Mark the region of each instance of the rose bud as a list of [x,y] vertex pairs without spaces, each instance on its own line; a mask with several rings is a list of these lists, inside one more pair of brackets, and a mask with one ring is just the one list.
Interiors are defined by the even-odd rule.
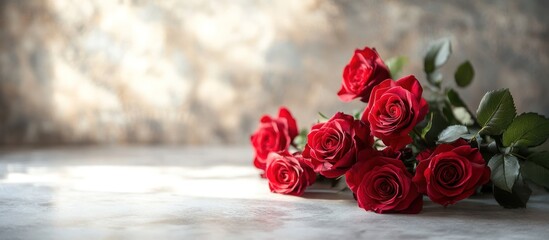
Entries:
[[359,120],[355,120],[352,116],[339,112],[326,122],[315,124],[308,136],[308,141],[303,152],[303,156],[309,160],[315,171],[328,178],[334,178],[343,175],[356,161],[356,156],[358,151],[365,148],[371,148],[373,142],[373,138],[369,133],[367,125]]
[[363,122],[369,122],[372,135],[382,140],[384,144],[396,150],[401,149],[413,141],[409,134],[418,123],[424,119],[429,110],[427,102],[422,96],[423,89],[418,81],[413,75],[402,77],[399,81],[385,80],[374,88],[370,97],[369,103],[364,112],[362,118]]
[[486,165],[485,161],[477,148],[472,148],[465,140],[461,139],[451,144],[441,144],[436,147],[434,151],[427,150],[417,155],[419,162],[413,180],[421,193],[426,193],[432,201],[445,206],[455,203],[472,195],[475,191],[477,187],[487,183],[490,179],[490,169]]
[[267,115],[262,116],[259,127],[251,137],[251,142],[254,148],[255,153],[254,162],[255,167],[264,170],[266,165],[266,161],[269,153],[274,152],[287,151],[293,140],[298,134],[296,122],[290,112],[286,108],[282,107],[279,110],[278,118],[273,118]]
[[373,211],[377,213],[418,213],[422,210],[423,204],[423,198],[412,181],[412,175],[406,169],[405,165],[400,160],[385,156],[383,154],[372,149],[359,152],[359,160],[346,174],[346,180],[349,187],[354,194],[359,206],[368,211]]
[[384,80],[390,78],[390,73],[387,67],[379,56],[375,49],[371,49],[366,47],[362,50],[356,49],[354,54],[347,66],[344,68],[341,88],[338,93],[339,98],[344,102],[348,102],[356,98],[361,98],[361,101],[366,102],[368,101],[370,94],[373,88]]
[[291,156],[288,152],[272,153],[269,154],[267,162],[265,175],[269,182],[269,187],[271,192],[275,193],[299,196],[301,196],[307,187],[314,183],[316,178],[316,174],[311,167],[307,165],[301,154],[297,153]]

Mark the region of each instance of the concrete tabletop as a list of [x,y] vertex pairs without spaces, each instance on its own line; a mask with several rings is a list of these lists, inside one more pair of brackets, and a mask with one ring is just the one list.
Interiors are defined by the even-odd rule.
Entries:
[[489,196],[476,196],[445,208],[426,199],[423,212],[417,215],[377,214],[361,210],[348,192],[337,193],[318,190],[308,192],[302,197],[284,196],[270,193],[266,181],[258,176],[259,172],[252,166],[252,150],[246,147],[212,147],[190,148],[162,147],[90,147],[36,150],[13,150],[0,152],[0,239],[334,239],[343,237],[350,239],[546,239],[549,235],[549,194],[533,195],[526,209],[503,209]]

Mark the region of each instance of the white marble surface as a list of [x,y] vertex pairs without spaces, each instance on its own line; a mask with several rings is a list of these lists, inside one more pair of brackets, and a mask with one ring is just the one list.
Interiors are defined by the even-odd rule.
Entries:
[[251,163],[251,150],[245,147],[237,148],[212,147],[206,148],[166,148],[121,147],[117,148],[87,148],[4,151],[0,153],[0,239],[333,239],[343,237],[350,239],[545,239],[549,234],[549,195],[535,195],[526,209],[504,210],[490,197],[476,197],[446,208],[426,201],[424,211],[418,215],[382,215],[366,212],[359,208],[348,193],[331,193],[309,192],[302,198],[270,194],[265,180],[259,178]]

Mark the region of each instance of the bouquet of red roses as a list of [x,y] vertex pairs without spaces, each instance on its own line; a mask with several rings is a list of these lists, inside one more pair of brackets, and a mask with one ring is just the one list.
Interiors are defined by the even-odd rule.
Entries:
[[[443,87],[443,76],[439,70],[447,61],[451,53],[450,41],[443,39],[432,45],[424,59],[427,86],[423,86],[413,74],[396,79],[406,60],[402,57],[394,58],[384,62],[374,48],[357,49],[343,72],[343,79],[338,95],[342,101],[347,102],[358,99],[366,104],[364,110],[352,115],[339,112],[329,118],[320,113],[323,119],[308,130],[299,131],[294,118],[286,108],[281,106],[278,117],[262,116],[258,130],[250,138],[255,151],[254,166],[262,170],[272,192],[299,196],[318,178],[338,180],[344,178],[361,208],[378,213],[417,213],[422,210],[424,194],[434,202],[446,206],[471,196],[482,188],[490,191],[501,206],[508,208],[525,207],[531,193],[528,184],[536,184],[549,189],[549,152],[531,149],[544,143],[549,135],[549,119],[535,113],[525,113],[518,115],[509,89],[495,90],[487,93],[482,99],[475,114],[470,110],[454,89]],[[465,87],[472,82],[474,71],[469,61],[465,61],[456,69],[454,77],[458,87]]]

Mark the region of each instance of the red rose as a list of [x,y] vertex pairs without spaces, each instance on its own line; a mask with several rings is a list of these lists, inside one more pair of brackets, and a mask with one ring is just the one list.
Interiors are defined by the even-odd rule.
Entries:
[[259,127],[251,137],[251,142],[254,148],[255,152],[254,165],[260,169],[265,169],[267,157],[270,152],[278,152],[287,150],[295,137],[298,135],[297,125],[295,120],[289,111],[285,107],[280,107],[278,118],[273,118],[267,115],[265,115],[261,118]]
[[342,101],[347,102],[360,97],[362,102],[367,102],[373,87],[380,83],[384,80],[390,78],[390,73],[387,67],[379,56],[375,49],[371,49],[366,47],[362,50],[356,49],[352,58],[344,70],[341,88],[338,94],[339,97]]
[[434,151],[428,150],[417,155],[419,163],[416,169],[416,173],[413,179],[421,193],[426,193],[432,201],[445,206],[466,198],[470,196],[475,192],[476,188],[488,182],[490,178],[490,171],[478,149],[470,147],[465,140],[461,139],[452,144],[439,144]]
[[377,213],[419,213],[423,205],[423,198],[412,181],[412,176],[407,170],[401,160],[383,156],[383,154],[374,150],[366,150],[359,153],[359,160],[346,174],[346,180],[349,187],[355,195],[358,203],[358,206],[368,211],[373,211]]
[[302,195],[305,190],[309,185],[313,184],[316,178],[316,174],[311,167],[308,166],[303,158],[299,153],[291,155],[287,152],[275,153],[273,152],[269,154],[266,167],[266,178],[268,179],[271,192],[298,196]]
[[326,122],[317,124],[313,126],[311,131],[308,135],[308,141],[303,152],[303,156],[309,159],[315,171],[329,178],[334,178],[343,175],[356,161],[356,155],[358,151],[366,147],[370,147],[373,143],[373,139],[370,135],[367,126],[362,122],[353,118],[352,116],[339,112]]
[[418,81],[414,76],[410,76],[404,77],[397,81],[385,80],[374,88],[370,97],[368,105],[363,113],[362,120],[369,123],[372,135],[382,140],[386,145],[396,149],[400,149],[412,142],[412,138],[408,134],[419,122],[423,120],[429,110],[427,102],[422,97],[422,93],[423,89]]

